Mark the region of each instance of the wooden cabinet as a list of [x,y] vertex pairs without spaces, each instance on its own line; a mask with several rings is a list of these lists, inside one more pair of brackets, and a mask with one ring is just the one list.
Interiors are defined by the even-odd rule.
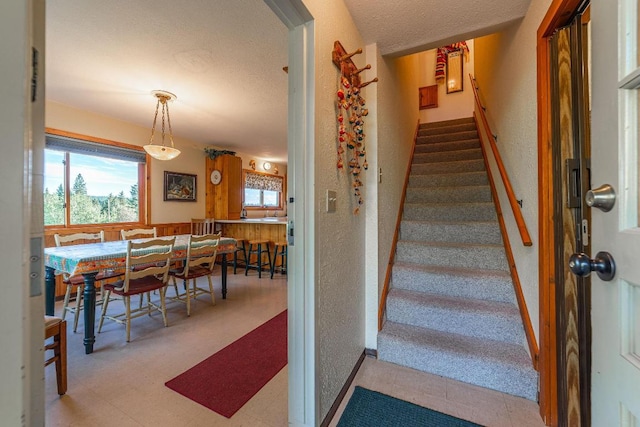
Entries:
[[[219,156],[214,159],[206,158],[206,178],[207,182],[206,191],[206,215],[208,218],[221,219],[239,219],[241,214],[242,204],[242,161],[240,157],[226,154]],[[214,170],[220,171],[221,178],[218,184],[211,183],[211,175]]]
[[419,88],[419,109],[438,108],[438,84],[430,86],[424,87]]

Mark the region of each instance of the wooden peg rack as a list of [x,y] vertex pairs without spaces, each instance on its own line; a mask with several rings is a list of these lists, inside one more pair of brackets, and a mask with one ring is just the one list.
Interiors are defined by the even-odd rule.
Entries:
[[[334,48],[332,52],[332,61],[340,70],[342,75],[349,81],[352,86],[356,87],[360,87],[361,81],[358,68],[354,63],[351,58],[354,54],[362,53],[362,48],[350,54],[347,52],[339,41],[334,41]],[[349,56],[345,59],[342,59],[346,56]]]

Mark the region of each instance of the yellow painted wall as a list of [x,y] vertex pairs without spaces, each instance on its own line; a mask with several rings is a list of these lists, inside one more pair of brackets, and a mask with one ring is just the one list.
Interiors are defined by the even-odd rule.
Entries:
[[[474,74],[475,62],[475,55],[474,40],[467,40],[466,42],[469,49],[469,53],[463,63],[463,91],[446,94],[445,82],[438,83],[438,108],[420,110],[420,119],[422,123],[434,122],[453,119],[472,117],[474,108],[474,99],[469,74]],[[428,51],[422,52],[414,55],[418,61],[419,73],[419,87],[429,86],[436,84],[435,75],[436,56],[437,50],[433,49]],[[415,96],[417,98],[417,90]]]

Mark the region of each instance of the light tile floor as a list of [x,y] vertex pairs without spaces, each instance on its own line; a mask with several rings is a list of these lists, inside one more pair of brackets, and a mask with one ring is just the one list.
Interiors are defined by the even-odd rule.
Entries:
[[[219,288],[220,278],[214,276],[216,305],[212,306],[208,295],[200,296],[197,302],[192,304],[190,317],[186,317],[186,305],[176,302],[167,304],[169,327],[163,327],[160,313],[134,319],[132,323],[131,342],[126,344],[124,326],[106,320],[101,333],[96,335],[94,353],[85,356],[83,344],[84,328],[80,323],[77,333],[72,333],[72,317],[67,314],[68,330],[68,393],[60,398],[56,391],[54,365],[45,368],[45,406],[47,426],[152,426],[156,427],[189,426],[238,426],[279,427],[287,425],[287,368],[281,371],[230,419],[224,417],[167,388],[164,383],[205,359],[287,308],[287,278],[277,273],[272,281],[267,274],[261,280],[251,271],[248,278],[241,274],[234,275],[229,271],[227,300],[223,300]],[[123,309],[121,301],[112,301],[108,311]],[[61,314],[61,303],[56,304],[56,313]],[[168,296],[173,295],[173,290],[169,287]],[[202,284],[206,287],[206,278]]]
[[[273,281],[268,278],[258,279],[255,273],[249,276],[228,274],[228,299],[222,300],[218,284],[216,288],[216,307],[204,295],[193,305],[191,317],[186,317],[186,307],[180,303],[170,303],[168,307],[169,327],[164,329],[159,315],[134,319],[132,326],[132,341],[126,344],[124,326],[106,321],[102,333],[97,335],[94,353],[85,356],[82,342],[84,329],[81,322],[76,333],[72,333],[72,320],[68,315],[68,373],[69,391],[62,398],[56,394],[54,365],[46,367],[46,426],[115,426],[119,427],[136,426],[170,427],[175,426],[221,426],[282,427],[287,425],[287,368],[281,371],[229,420],[167,388],[164,383],[198,363],[284,310],[287,305],[287,276],[275,275]],[[367,357],[330,425],[335,427],[354,387],[358,385],[487,426],[543,426],[536,403],[522,399],[391,364]],[[120,309],[123,305],[116,301],[110,304],[111,309]],[[61,303],[57,303],[56,313],[61,313]],[[220,283],[217,276],[213,283]]]

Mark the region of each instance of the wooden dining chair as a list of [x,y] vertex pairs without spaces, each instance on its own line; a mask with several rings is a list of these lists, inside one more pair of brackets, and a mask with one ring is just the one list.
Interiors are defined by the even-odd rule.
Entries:
[[[77,329],[79,318],[83,305],[84,278],[81,274],[70,276],[65,274],[63,277],[63,282],[66,286],[65,294],[63,302],[62,319],[64,320],[67,312],[73,313],[74,319],[73,332],[75,333]],[[54,234],[54,240],[57,247],[75,244],[97,243],[104,242],[104,230],[99,232],[93,233],[77,233],[66,235]],[[96,301],[96,305],[102,304],[103,288],[104,280],[120,277],[125,273],[121,271],[109,270],[99,272],[94,281],[100,285],[100,294],[101,298]],[[77,287],[76,302],[74,308],[69,305],[70,298],[73,287]]]
[[[188,242],[186,258],[184,262],[184,267],[179,269],[173,269],[169,272],[176,290],[176,297],[173,299],[186,303],[187,311],[187,315],[190,316],[191,298],[195,299],[200,295],[209,294],[213,305],[215,305],[215,298],[211,276],[214,268],[221,233],[216,234],[209,234],[200,236],[196,235],[191,235]],[[197,278],[206,276],[208,281],[208,290],[197,286]],[[179,279],[183,281],[185,293],[181,295],[178,290],[176,279]],[[193,284],[191,289],[189,283],[190,279]]]
[[121,236],[121,240],[129,240],[141,238],[157,238],[157,233],[156,226],[152,228],[137,229],[125,230],[123,228],[120,232]]
[[[124,279],[104,286],[105,294],[98,330],[100,334],[105,318],[126,326],[126,341],[130,342],[131,319],[151,314],[153,310],[158,311],[162,314],[164,325],[168,326],[165,301],[165,287],[167,283],[175,237],[161,238],[141,242],[127,241],[126,267]],[[122,296],[125,308],[125,312],[116,314],[107,314],[110,293]],[[141,297],[140,307],[131,309],[131,296],[147,294],[147,303],[143,306]],[[160,296],[160,306],[152,302],[149,293],[157,290]]]
[[45,367],[55,362],[57,390],[59,395],[64,395],[67,390],[67,345],[66,330],[67,324],[65,320],[57,317],[44,315],[44,323],[45,333],[44,335],[45,341],[52,337],[53,339],[49,344],[45,343],[44,351],[53,350],[53,356],[45,358]]
[[212,234],[215,232],[214,228],[215,222],[213,218],[203,218],[205,219],[191,218],[191,235],[201,235]]

